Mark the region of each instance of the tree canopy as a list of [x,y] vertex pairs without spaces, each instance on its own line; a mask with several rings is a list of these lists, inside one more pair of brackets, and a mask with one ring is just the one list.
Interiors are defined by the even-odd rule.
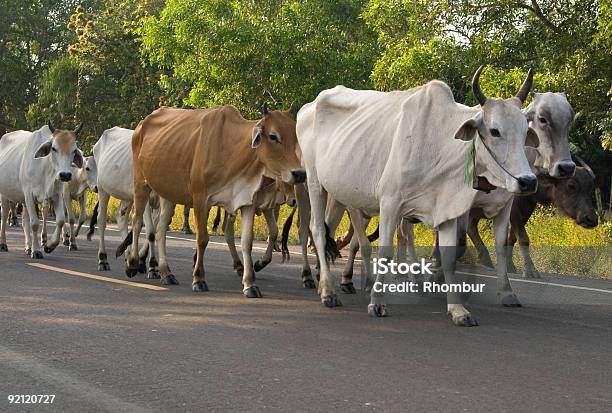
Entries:
[[221,104],[234,104],[247,116],[255,116],[264,101],[274,108],[286,108],[313,100],[320,91],[340,83],[350,87],[386,90],[411,88],[436,78],[449,83],[457,101],[475,104],[469,85],[473,72],[482,62],[491,64],[482,75],[482,87],[487,94],[507,97],[514,93],[530,66],[536,70],[534,91],[565,91],[578,116],[571,135],[573,150],[591,162],[602,183],[610,176],[612,153],[612,0],[239,0],[35,0],[0,0],[0,132],[21,128],[36,128],[49,118],[70,127],[81,121],[85,122],[86,150],[103,130],[114,125],[133,127],[157,106],[204,107]]

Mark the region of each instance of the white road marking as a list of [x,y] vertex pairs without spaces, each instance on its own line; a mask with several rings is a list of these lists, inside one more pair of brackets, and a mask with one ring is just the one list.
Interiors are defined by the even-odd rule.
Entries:
[[51,271],[62,273],[69,275],[74,276],[100,281],[108,282],[118,284],[147,289],[157,291],[167,291],[169,288],[162,287],[155,285],[146,284],[134,282],[107,277],[91,274],[80,272],[62,268],[39,263],[26,263],[30,266]]

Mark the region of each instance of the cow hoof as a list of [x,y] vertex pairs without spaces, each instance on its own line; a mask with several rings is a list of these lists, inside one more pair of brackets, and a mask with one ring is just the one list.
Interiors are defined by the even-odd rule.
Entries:
[[205,281],[197,281],[193,283],[192,284],[192,291],[195,292],[205,292],[209,291],[207,285]]
[[303,280],[303,285],[305,289],[315,289],[316,287],[315,283],[313,279],[307,279]]
[[36,259],[43,259],[43,255],[41,251],[33,251],[31,254],[31,258]]
[[372,317],[387,317],[389,314],[386,308],[386,305],[382,304],[369,304],[368,307],[368,315]]
[[31,256],[32,252],[32,249],[30,248],[26,248],[24,251],[27,256]]
[[257,272],[258,272],[264,268],[268,265],[270,261],[264,260],[259,260],[255,262],[254,267],[254,271]]
[[324,305],[329,308],[338,307],[343,305],[336,294],[330,294],[332,295],[324,296],[320,299]]
[[186,227],[184,228],[183,229],[183,233],[187,235],[192,235],[194,234],[190,227]]
[[160,284],[165,285],[178,285],[179,283],[178,281],[173,274],[168,274],[161,279]]
[[0,252],[8,252],[8,248],[7,244],[0,244]]
[[356,292],[353,282],[348,282],[350,283],[343,283],[340,285],[343,292],[347,294],[355,294]]
[[128,278],[132,278],[136,276],[138,272],[137,269],[133,268],[126,267],[125,273]]
[[52,248],[47,245],[45,245],[44,248],[44,252],[48,254],[52,253],[54,251],[55,247]]
[[519,300],[517,296],[513,293],[511,293],[506,295],[501,298],[501,304],[505,307],[522,307],[522,305]]
[[156,268],[150,268],[147,274],[147,279],[160,279],[160,275],[158,269]]
[[142,274],[146,274],[147,272],[147,266],[146,261],[142,260],[140,260],[138,264],[138,270],[137,268],[138,273]]
[[474,317],[470,314],[466,314],[453,318],[453,323],[457,326],[465,327],[469,327],[478,326],[478,323]]
[[108,271],[110,270],[110,266],[108,262],[99,262],[98,266],[98,270],[101,271]]
[[68,249],[70,250],[68,251],[78,251],[78,248],[76,244],[70,244]]
[[243,294],[248,298],[261,298],[263,297],[258,286],[251,286],[243,291]]

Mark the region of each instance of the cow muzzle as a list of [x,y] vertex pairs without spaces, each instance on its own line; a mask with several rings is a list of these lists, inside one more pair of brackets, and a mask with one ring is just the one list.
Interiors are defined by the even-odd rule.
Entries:
[[569,178],[573,176],[575,172],[576,167],[575,163],[569,160],[557,162],[553,165],[550,175],[555,178]]
[[577,218],[576,223],[583,227],[588,229],[595,228],[598,224],[598,219],[597,215],[593,212],[592,213],[584,214],[580,214]]
[[533,193],[537,190],[537,186],[538,182],[536,177],[533,175],[524,175],[516,178],[518,186],[520,193],[524,194],[528,194]]
[[305,182],[306,178],[306,172],[303,170],[292,170],[291,173],[291,178],[292,184],[299,184]]
[[71,181],[72,177],[72,173],[70,172],[60,172],[59,175],[59,180],[63,182],[67,182]]

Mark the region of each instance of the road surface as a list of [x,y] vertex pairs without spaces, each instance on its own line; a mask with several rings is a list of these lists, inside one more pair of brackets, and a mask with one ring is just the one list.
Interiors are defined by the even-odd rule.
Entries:
[[[172,268],[181,284],[167,289],[148,289],[159,282],[139,276],[129,280],[124,276],[124,261],[111,259],[111,272],[97,272],[97,238],[92,242],[78,239],[79,251],[70,252],[62,246],[43,260],[34,261],[23,254],[23,234],[20,228],[8,230],[9,253],[0,253],[0,412],[180,412],[241,411],[318,412],[322,411],[435,412],[609,412],[612,404],[612,282],[564,277],[543,278],[538,284],[515,281],[513,285],[523,301],[539,296],[541,303],[512,309],[489,305],[474,305],[470,308],[481,324],[476,328],[453,327],[441,299],[421,299],[414,305],[390,305],[391,318],[375,319],[366,316],[366,299],[361,295],[340,295],[344,306],[330,310],[322,306],[315,291],[302,289],[297,252],[289,263],[281,264],[279,256],[257,276],[264,299],[247,299],[242,296],[240,280],[233,271],[229,254],[220,237],[213,237],[206,255],[207,282],[211,292],[195,294],[190,290],[193,237],[175,233],[168,244]],[[54,404],[8,404],[9,394],[54,394]],[[107,236],[109,257],[119,241],[116,231]],[[462,268],[466,272],[487,275],[481,268]],[[480,277],[494,288],[495,279]]]

